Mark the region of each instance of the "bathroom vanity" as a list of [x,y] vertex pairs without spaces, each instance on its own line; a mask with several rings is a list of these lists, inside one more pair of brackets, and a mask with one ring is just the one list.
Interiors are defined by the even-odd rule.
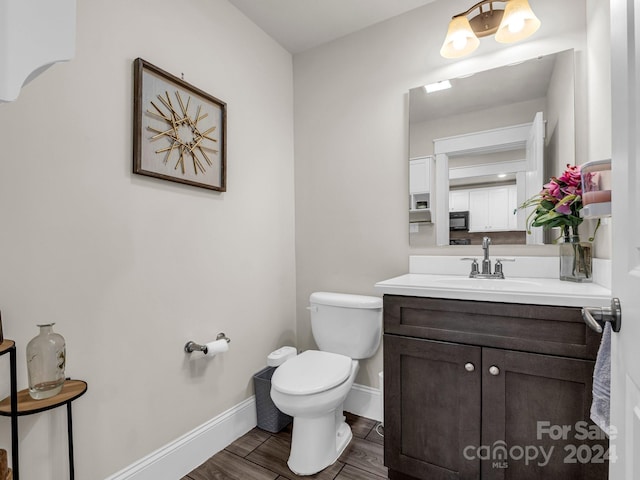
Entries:
[[[425,479],[607,479],[608,443],[602,431],[589,420],[593,371],[601,336],[586,326],[581,315],[580,306],[605,306],[610,295],[607,289],[597,285],[577,285],[550,279],[476,280],[462,276],[409,274],[376,284],[377,289],[384,294],[384,371],[385,463],[389,469],[389,478],[398,480]],[[578,291],[571,297],[564,296],[563,288]]]

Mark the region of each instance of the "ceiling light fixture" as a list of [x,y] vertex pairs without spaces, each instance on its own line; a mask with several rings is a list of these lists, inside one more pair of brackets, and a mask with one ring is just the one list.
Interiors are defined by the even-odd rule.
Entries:
[[[528,37],[538,30],[541,24],[540,20],[535,16],[527,0],[483,0],[474,5],[467,11],[454,16],[450,23],[446,37],[440,52],[444,58],[458,58],[471,53],[477,49],[480,43],[479,38],[495,34],[496,41],[503,43],[513,43]],[[494,3],[507,4],[504,8],[494,8]],[[477,10],[479,12],[472,17],[467,17]]]

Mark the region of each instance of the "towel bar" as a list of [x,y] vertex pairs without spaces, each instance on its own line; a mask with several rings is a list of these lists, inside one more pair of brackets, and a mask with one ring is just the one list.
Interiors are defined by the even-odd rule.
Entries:
[[619,332],[621,328],[621,310],[619,298],[612,298],[611,303],[611,307],[586,307],[582,308],[582,317],[586,324],[592,329],[601,334],[603,330],[601,323],[611,322],[613,332]]

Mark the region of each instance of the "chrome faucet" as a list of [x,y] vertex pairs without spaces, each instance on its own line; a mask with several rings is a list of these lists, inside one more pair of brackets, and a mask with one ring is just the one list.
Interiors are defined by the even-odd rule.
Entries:
[[491,275],[491,261],[489,257],[489,246],[491,245],[491,241],[490,237],[483,237],[482,244],[482,248],[484,252],[484,258],[482,262],[482,268],[481,275]]
[[489,254],[489,246],[491,245],[491,241],[490,237],[484,237],[482,243],[482,248],[484,253],[484,257],[482,261],[482,266],[480,270],[477,258],[466,257],[461,259],[472,261],[469,277],[472,278],[503,279],[504,279],[503,267],[502,262],[509,261],[515,261],[515,258],[500,258],[496,259],[495,268],[494,273],[491,273],[491,262]]

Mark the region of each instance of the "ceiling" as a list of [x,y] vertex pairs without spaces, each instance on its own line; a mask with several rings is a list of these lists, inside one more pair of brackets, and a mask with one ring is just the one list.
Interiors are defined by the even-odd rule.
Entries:
[[422,6],[437,0],[228,0],[292,54],[304,51]]

